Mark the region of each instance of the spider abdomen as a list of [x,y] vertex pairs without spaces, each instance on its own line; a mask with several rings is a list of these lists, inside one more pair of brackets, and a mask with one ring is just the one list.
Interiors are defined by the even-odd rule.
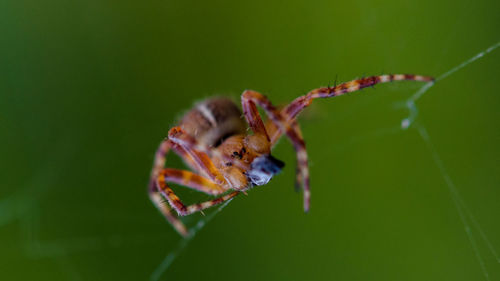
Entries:
[[226,138],[237,134],[244,134],[246,130],[246,126],[239,108],[232,100],[218,97],[220,98],[211,98],[198,103],[195,107],[185,114],[181,121],[179,126],[187,133],[195,138],[198,142],[210,147],[217,146]]

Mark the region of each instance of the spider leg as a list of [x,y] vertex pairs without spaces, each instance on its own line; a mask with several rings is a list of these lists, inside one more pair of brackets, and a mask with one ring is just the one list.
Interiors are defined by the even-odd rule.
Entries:
[[[266,129],[271,139],[271,145],[273,146],[277,144],[277,141],[282,137],[282,132],[278,128],[271,120],[266,122]],[[297,162],[296,171],[296,175],[295,190],[298,192],[301,188],[303,180],[303,175],[302,171],[308,169],[307,164],[307,160],[305,165],[300,166]],[[304,142],[301,130],[299,125],[296,120],[292,120],[290,125],[296,132],[297,137],[303,142]]]
[[[282,131],[285,133],[292,143],[296,152],[297,160],[297,168],[299,171],[296,179],[301,181],[304,189],[304,210],[307,212],[310,206],[310,194],[309,173],[307,155],[305,143],[298,125],[294,119],[292,122],[285,122],[281,112],[263,95],[257,92],[249,90],[246,90],[242,95],[242,103],[245,117],[255,133],[262,131],[267,135],[272,144],[276,143]],[[258,112],[255,104],[261,106],[269,117],[270,121],[275,125],[267,127],[273,131],[270,139],[266,129]],[[262,129],[260,127],[262,123]]]
[[[201,205],[203,208],[207,208],[227,200],[215,201],[211,204],[204,203],[186,207],[182,203],[172,190],[166,183],[167,181],[182,185],[210,195],[219,195],[227,191],[222,187],[217,185],[208,179],[195,174],[190,171],[166,168],[159,172],[157,179],[157,190],[150,190],[150,198],[157,207],[164,215],[169,223],[183,236],[187,236],[189,232],[186,227],[178,217],[171,212],[170,206],[176,210],[179,215],[186,215],[197,211],[197,205]],[[235,196],[237,194],[233,194],[229,199]]]
[[[265,125],[265,127],[270,137],[271,145],[273,147],[274,147],[282,136],[282,132],[276,125],[272,120],[268,120]],[[295,119],[291,121],[290,124],[291,128],[296,131],[297,135],[301,138],[302,138],[302,133],[298,124]],[[283,116],[282,119],[283,121]]]
[[245,90],[242,96],[242,105],[243,113],[249,126],[255,134],[266,136],[267,140],[270,141],[270,138],[263,121],[259,113],[255,103],[257,103],[267,111],[277,111],[277,109],[268,101],[264,99],[259,99],[260,96],[255,96],[259,93],[249,90]]
[[219,195],[227,191],[227,189],[214,183],[214,182],[204,177],[198,175],[190,171],[169,168],[165,168],[159,173],[159,177],[161,176],[165,178],[165,181],[171,182],[188,187],[207,194],[212,195]]
[[434,78],[426,76],[407,74],[393,74],[387,75],[372,76],[343,83],[333,87],[326,87],[315,89],[303,96],[298,97],[282,110],[282,115],[287,121],[292,120],[306,107],[310,105],[313,99],[320,98],[326,98],[338,96],[360,90],[367,87],[371,87],[377,84],[395,81],[407,80],[427,82],[433,82]]
[[186,164],[194,170],[197,170],[196,162],[190,154],[188,154],[184,148],[167,139],[162,141],[157,150],[155,155],[155,159],[150,179],[148,191],[150,199],[167,220],[174,228],[177,232],[183,236],[187,236],[188,232],[187,228],[172,210],[168,203],[168,199],[164,198],[157,186],[157,179],[160,174],[167,173],[171,181],[179,184],[184,185],[205,193],[213,195],[218,195],[224,193],[226,190],[222,187],[205,178],[188,171],[172,169],[165,169],[167,172],[163,171],[166,160],[166,156],[171,149],[182,158],[185,160]]
[[[242,98],[245,106],[245,99],[252,100],[250,104],[257,103],[265,109],[274,125],[268,127],[270,130],[270,140],[273,146],[284,131],[293,144],[297,154],[298,167],[297,180],[303,181],[304,191],[304,208],[307,212],[309,208],[309,199],[310,195],[309,186],[309,173],[307,165],[307,155],[303,138],[295,118],[303,109],[311,104],[313,99],[333,97],[352,92],[381,83],[402,80],[408,80],[428,82],[434,81],[433,77],[407,74],[396,74],[392,75],[387,75],[373,76],[350,81],[333,87],[329,87],[314,89],[304,96],[298,97],[282,110],[278,113],[276,108],[261,94],[253,91],[245,91]],[[246,116],[248,121],[249,118],[261,118],[257,114]],[[252,122],[258,125],[257,121]]]
[[159,173],[164,167],[166,160],[166,156],[172,147],[172,143],[165,139],[160,144],[155,154],[155,157],[152,170],[151,172],[149,184],[149,190],[154,190],[155,188],[156,183],[156,178]]
[[197,167],[197,169],[217,184],[222,186],[227,187],[227,183],[225,179],[219,170],[215,166],[210,158],[206,153],[209,149],[206,147],[204,147],[200,144],[191,136],[186,133],[179,127],[173,127],[168,134],[169,140],[182,148],[190,157]]
[[166,219],[174,228],[181,236],[186,237],[188,236],[189,232],[185,225],[173,212],[172,214],[171,208],[163,197],[161,193],[155,190],[149,190],[149,195],[150,199],[156,207],[162,214]]
[[227,190],[207,179],[187,171],[171,169],[163,169],[158,176],[157,183],[158,189],[180,216],[185,216],[205,209],[216,205],[231,199],[239,194],[239,191],[235,191],[217,198],[203,202],[186,206],[173,191],[166,182],[172,182],[180,184],[184,186],[192,188],[214,195],[220,195]]
[[185,237],[188,235],[188,231],[186,227],[182,222],[175,214],[171,212],[171,208],[158,190],[157,191],[156,179],[158,175],[164,167],[166,160],[166,156],[174,144],[167,140],[163,140],[160,144],[155,154],[155,159],[151,173],[148,190],[148,192],[150,199],[155,206],[162,214],[165,218],[174,228],[178,233]]

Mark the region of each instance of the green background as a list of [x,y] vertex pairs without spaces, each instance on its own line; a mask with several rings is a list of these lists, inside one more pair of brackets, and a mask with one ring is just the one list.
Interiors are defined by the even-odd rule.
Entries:
[[[276,104],[284,104],[313,88],[362,76],[385,73],[412,73],[439,76],[500,40],[499,1],[251,1],[61,1],[0,1],[0,280],[147,280],[180,239],[149,202],[146,187],[155,148],[178,118],[197,101],[213,95],[227,95],[237,100],[245,88],[263,92]],[[283,172],[268,184],[234,200],[196,235],[160,280],[487,280],[500,280],[500,266],[469,216],[466,221],[471,237],[467,233],[445,177],[415,125],[407,130],[397,129],[409,110],[396,106],[422,87],[422,82],[396,82],[331,100],[318,100],[300,117],[311,163],[312,206],[310,214],[303,214],[301,194],[294,193],[294,152],[288,141],[282,140],[273,154],[288,163]],[[417,103],[419,114],[417,120],[428,132],[434,149],[468,209],[496,251],[500,251],[500,217],[499,86],[500,49],[493,52],[437,83]],[[190,191],[182,193],[188,202],[201,200],[207,197]],[[182,162],[172,155],[169,166],[182,167]],[[191,225],[202,216],[186,218]]]

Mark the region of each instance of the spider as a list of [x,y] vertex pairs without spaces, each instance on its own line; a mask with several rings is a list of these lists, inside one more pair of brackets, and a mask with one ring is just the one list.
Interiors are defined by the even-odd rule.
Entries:
[[[293,143],[297,159],[296,182],[298,187],[303,189],[303,206],[306,213],[310,208],[310,188],[307,152],[300,128],[296,120],[299,113],[316,99],[333,97],[352,92],[381,83],[402,80],[432,82],[434,78],[427,76],[404,74],[374,76],[354,80],[332,87],[324,87],[313,90],[303,96],[298,97],[285,107],[278,109],[263,94],[250,90],[244,90],[241,99],[244,118],[253,134],[247,134],[247,126],[238,107],[231,100],[224,98],[211,98],[201,102],[185,114],[179,125],[170,129],[167,138],[161,142],[156,152],[149,185],[149,195],[152,202],[181,236],[188,237],[189,231],[178,217],[189,215],[229,200],[253,187],[267,184],[283,167],[284,163],[271,155],[271,150],[283,134]],[[189,205],[185,205],[169,186],[169,182],[181,185],[217,197],[205,202]],[[193,171],[165,168],[166,156],[170,149],[179,155]],[[258,104],[268,116],[268,121],[264,123],[257,108]],[[177,214],[172,213],[172,208]]]

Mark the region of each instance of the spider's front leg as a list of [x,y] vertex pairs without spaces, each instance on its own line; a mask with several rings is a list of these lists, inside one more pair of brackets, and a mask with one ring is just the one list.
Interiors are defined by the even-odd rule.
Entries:
[[[297,181],[302,182],[304,193],[304,210],[309,212],[310,204],[310,192],[309,173],[306,146],[297,122],[286,122],[281,113],[265,96],[257,92],[249,90],[246,90],[242,95],[242,105],[245,117],[251,128],[256,134],[264,134],[270,142],[270,145],[274,145],[278,140],[280,135],[284,132],[292,143],[296,152],[297,160]],[[273,125],[273,126],[268,125],[269,133],[263,122],[257,109],[256,104],[262,107],[268,116]]]
[[[188,231],[186,227],[178,217],[173,213],[171,208],[158,190],[156,180],[161,171],[164,167],[166,160],[166,156],[170,150],[175,145],[168,140],[164,139],[161,143],[156,151],[155,158],[150,178],[148,191],[150,199],[155,206],[162,214],[165,218],[174,228],[178,233],[185,237],[188,235]],[[178,149],[173,149],[177,154],[182,155]]]
[[[304,178],[303,174],[308,172],[308,168],[307,153],[303,155],[304,159],[300,162],[298,160],[296,167],[296,175],[295,190],[300,191],[302,187]],[[266,129],[270,137],[271,141],[271,147],[275,146],[282,135],[282,133],[276,125],[271,121],[269,119],[266,123]],[[293,120],[290,125],[295,131],[298,138],[298,142],[305,144],[300,127],[297,121]],[[305,146],[304,149],[305,152]]]
[[311,104],[314,99],[321,98],[327,98],[334,97],[349,93],[355,92],[364,88],[371,87],[377,84],[390,82],[407,80],[412,81],[431,82],[435,81],[433,77],[427,76],[408,74],[390,74],[386,75],[372,76],[354,80],[332,87],[324,87],[311,90],[310,92],[303,96],[298,97],[282,110],[282,115],[287,123],[292,122],[302,110]]
[[195,212],[203,210],[231,199],[239,194],[239,191],[235,191],[217,198],[203,202],[186,206],[173,191],[167,183],[168,182],[172,182],[212,195],[220,195],[228,190],[214,183],[210,180],[187,171],[172,169],[163,169],[160,173],[157,179],[158,188],[162,194],[168,201],[171,206],[176,210],[179,215],[184,216],[189,215]]
[[176,170],[175,174],[172,173],[173,169],[163,169],[157,178],[157,182],[158,188],[169,202],[172,207],[177,211],[179,215],[185,216],[221,203],[225,201],[229,200],[238,195],[241,191],[235,191],[223,196],[204,202],[197,204],[193,204],[189,206],[184,205],[180,199],[175,194],[172,189],[168,186],[167,182],[169,181],[184,185],[212,195],[220,195],[231,188],[222,174],[213,163],[209,156],[206,153],[209,149],[196,141],[193,137],[184,132],[182,128],[178,127],[174,127],[169,132],[169,141],[181,147],[197,166],[199,171],[207,175],[208,179],[187,171],[182,171]]
[[[405,80],[428,82],[433,82],[435,78],[428,76],[405,74],[392,74],[388,75],[372,76],[343,83],[334,87],[326,87],[315,89],[303,96],[298,97],[287,106],[279,111],[269,102],[265,96],[253,91],[245,91],[243,95],[243,104],[247,103],[249,108],[254,107],[256,103],[263,107],[270,117],[272,124],[268,124],[267,128],[270,141],[274,145],[283,133],[287,135],[294,145],[297,155],[298,166],[297,180],[302,180],[304,187],[304,208],[308,211],[310,191],[309,190],[309,177],[307,163],[307,155],[304,142],[296,118],[301,111],[311,104],[314,99],[334,97],[353,92],[382,83]],[[247,116],[247,120],[261,117],[257,114]],[[259,121],[253,121],[254,124],[258,125]]]
[[227,186],[227,183],[221,172],[217,169],[208,155],[207,156],[208,147],[204,147],[202,144],[198,143],[196,139],[184,132],[182,128],[178,127],[174,127],[169,131],[168,136],[169,140],[182,148],[196,166],[196,169],[209,178],[214,182],[219,185]]
[[166,156],[171,149],[183,159],[193,169],[207,175],[211,175],[211,178],[218,179],[218,170],[215,168],[205,152],[197,150],[196,148],[202,148],[195,141],[185,136],[180,128],[174,128],[170,133],[171,139],[167,139],[162,142],[157,150],[149,184],[149,195],[152,202],[179,234],[185,237],[190,233],[182,222],[172,211],[171,206],[181,215],[186,215],[215,205],[219,203],[230,199],[239,193],[235,192],[200,204],[196,204],[186,207],[175,194],[166,182],[173,182],[196,190],[211,195],[220,195],[227,191],[226,187],[217,184],[212,180],[195,174],[189,171],[164,168],[166,160]]

